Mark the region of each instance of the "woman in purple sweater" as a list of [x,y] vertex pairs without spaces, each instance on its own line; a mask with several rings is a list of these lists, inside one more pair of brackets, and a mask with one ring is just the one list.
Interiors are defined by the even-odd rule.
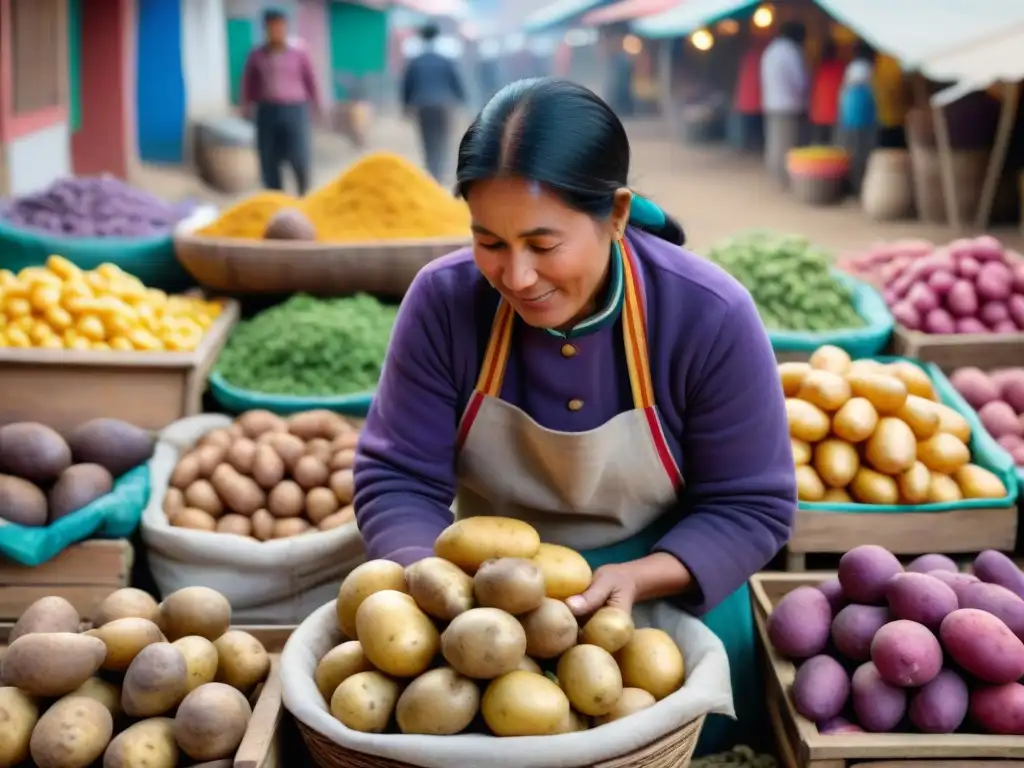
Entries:
[[503,89],[488,103],[461,140],[456,182],[472,213],[473,246],[435,261],[420,272],[402,303],[379,386],[358,448],[355,470],[357,519],[370,556],[407,564],[430,555],[437,535],[457,516],[498,515],[527,520],[546,541],[579,549],[595,569],[592,587],[567,603],[581,617],[608,603],[630,611],[634,603],[665,599],[700,617],[724,640],[730,655],[738,708],[758,700],[746,583],[788,540],[796,504],[796,488],[783,396],[770,343],[748,292],[721,269],[682,248],[683,230],[654,204],[632,193],[627,184],[630,150],[625,129],[610,108],[589,90],[567,81],[549,78],[519,81]]

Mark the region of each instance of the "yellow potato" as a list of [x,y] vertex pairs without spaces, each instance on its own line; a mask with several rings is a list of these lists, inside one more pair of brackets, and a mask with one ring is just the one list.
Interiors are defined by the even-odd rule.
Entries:
[[806,401],[794,398],[787,398],[785,404],[790,436],[808,443],[815,443],[823,439],[828,435],[831,423],[828,415],[818,407]]
[[613,607],[607,606],[597,610],[584,626],[580,638],[581,643],[597,646],[612,654],[618,652],[631,638],[635,628],[631,615],[620,609]]
[[829,371],[839,375],[844,375],[849,371],[852,364],[850,356],[846,351],[833,345],[823,345],[813,352],[808,361],[809,365],[812,369]]
[[865,504],[890,505],[897,504],[899,499],[899,489],[896,480],[891,477],[862,466],[848,488],[848,492],[857,502]]
[[561,600],[583,593],[590,586],[592,579],[592,569],[582,555],[570,548],[555,544],[541,543],[537,554],[531,559],[539,567],[544,577],[546,597]]
[[804,378],[796,397],[812,404],[826,412],[835,412],[845,404],[851,397],[851,391],[850,384],[839,374],[827,370],[813,369]]
[[845,378],[849,381],[853,397],[862,397],[871,402],[879,414],[895,414],[904,406],[908,393],[907,386],[903,381],[890,374],[884,373],[848,373]]
[[104,705],[111,713],[115,719],[122,714],[121,701],[121,687],[96,676],[88,680],[68,696],[81,696],[94,699]]
[[387,674],[399,677],[415,677],[428,669],[440,646],[439,634],[432,620],[423,613],[408,594],[391,590],[385,590],[371,595],[362,602],[356,614],[356,634],[368,659],[378,669]]
[[814,468],[808,465],[796,466],[795,471],[797,483],[798,497],[802,501],[820,501],[824,496],[826,488],[824,484]]
[[561,688],[546,677],[528,672],[517,670],[503,675],[490,682],[484,694],[481,704],[481,712],[488,727],[496,736],[526,736],[555,734],[569,716],[570,703]]
[[896,417],[905,422],[911,428],[917,440],[926,440],[932,437],[939,430],[940,422],[938,413],[931,401],[915,395],[908,395],[907,399],[902,408],[896,413]]
[[845,489],[831,488],[827,488],[821,500],[822,502],[843,503],[854,503],[853,499]]
[[860,460],[857,450],[848,442],[834,438],[825,440],[815,446],[813,467],[826,486],[834,488],[845,488],[856,474],[860,466]]
[[847,401],[834,415],[832,423],[832,431],[835,436],[850,443],[860,443],[869,438],[877,427],[879,416],[877,411],[870,401],[862,397],[854,397]]
[[216,646],[209,640],[201,636],[193,635],[178,639],[173,644],[185,657],[188,674],[188,691],[193,690],[201,685],[215,681],[219,664],[219,655]]
[[432,616],[443,621],[450,621],[461,613],[474,607],[474,579],[452,563],[437,557],[428,557],[405,568],[405,579],[408,591],[423,611]]
[[532,561],[520,558],[506,557],[487,561],[480,565],[473,578],[475,599],[479,606],[497,608],[513,615],[519,615],[538,608],[545,598],[545,578],[541,571]]
[[978,499],[982,498],[995,499],[1001,499],[1006,497],[1008,492],[1001,480],[993,473],[988,470],[973,464],[966,464],[958,469],[952,476],[959,487],[965,499]]
[[77,611],[71,603],[61,596],[47,596],[39,599],[26,608],[8,635],[7,644],[12,643],[22,635],[41,632],[64,632],[73,633],[78,632],[81,620]]
[[106,647],[100,639],[85,635],[61,632],[23,635],[11,644],[0,659],[0,678],[4,685],[12,685],[32,696],[55,698],[70,693],[87,681],[100,667],[106,655]]
[[536,530],[525,522],[509,518],[485,516],[468,518],[457,521],[442,532],[434,543],[435,555],[452,562],[472,574],[487,560],[504,557],[532,558],[539,552],[540,538]]
[[180,703],[188,692],[188,667],[184,654],[170,643],[162,642],[147,646],[134,659],[126,672],[122,686],[122,706],[125,713],[131,717],[140,718],[156,717],[167,713]]
[[178,765],[179,749],[174,737],[174,720],[167,718],[152,718],[135,723],[124,730],[111,741],[104,755],[103,768],[174,768]]
[[602,716],[595,719],[595,726],[618,720],[654,705],[657,701],[651,693],[639,688],[625,687],[619,699],[609,712]]
[[520,617],[520,622],[526,634],[526,653],[530,656],[542,659],[549,659],[557,657],[576,644],[579,631],[577,620],[564,601],[545,598],[540,606]]
[[617,654],[617,660],[621,670],[624,687],[633,687],[642,689],[653,695],[659,701],[680,688],[685,678],[685,667],[682,653],[671,637],[664,631],[654,628],[637,629],[630,640]]
[[32,733],[30,741],[30,755],[37,768],[85,768],[99,759],[108,745],[113,734],[113,720],[109,710],[96,700],[85,697],[66,697],[51,706],[40,718]]
[[943,474],[952,475],[970,461],[970,452],[968,448],[958,437],[946,432],[938,432],[929,439],[921,441],[916,447],[917,457],[929,470]]
[[786,362],[778,365],[778,371],[785,397],[795,397],[800,389],[804,379],[810,372],[811,370],[809,363],[795,362]]
[[544,672],[537,662],[528,656],[524,656],[517,666],[516,669],[536,674],[544,675]]
[[342,582],[336,604],[338,624],[340,631],[349,639],[356,639],[356,614],[363,601],[372,594],[385,590],[390,591],[407,592],[404,569],[396,562],[385,560],[372,560],[355,567]]
[[239,630],[230,630],[213,642],[218,654],[219,664],[216,680],[231,686],[246,694],[250,693],[256,685],[265,679],[270,669],[270,657],[263,644],[249,633]]
[[954,409],[941,403],[935,402],[931,406],[939,416],[939,431],[950,434],[956,437],[965,444],[969,444],[971,437],[971,429],[969,424],[965,418]]
[[926,503],[947,503],[962,500],[964,496],[959,486],[955,480],[949,476],[932,472]]
[[912,430],[906,423],[896,417],[883,417],[879,422],[874,432],[865,445],[864,455],[867,462],[877,471],[887,475],[899,475],[912,467],[917,459],[918,447]]
[[901,504],[912,505],[926,503],[931,482],[931,474],[925,465],[918,461],[909,469],[900,475],[897,479]]
[[359,641],[347,641],[330,650],[319,662],[315,672],[315,681],[319,690],[325,699],[329,702],[333,693],[341,682],[355,674],[366,671],[373,671],[373,666],[366,657]]
[[812,449],[811,445],[803,441],[794,438],[790,438],[792,452],[795,466],[807,465],[811,462],[812,456]]
[[115,619],[90,632],[101,640],[106,647],[106,657],[101,668],[108,671],[124,671],[143,648],[154,643],[161,642],[165,639],[158,626],[148,619],[134,618]]
[[367,733],[380,733],[388,726],[399,695],[399,686],[397,682],[376,671],[368,671],[355,674],[343,681],[333,693],[330,703],[330,710],[333,717],[350,729]]
[[590,718],[575,711],[576,710],[570,709],[567,715],[559,725],[554,732],[555,734],[570,733],[588,730],[590,727]]
[[200,585],[181,589],[167,596],[160,605],[162,621],[161,625],[168,640],[173,641],[189,635],[198,635],[213,641],[226,632],[231,622],[231,606],[227,599],[215,590]]
[[30,738],[39,716],[38,707],[32,699],[14,687],[0,687],[0,751],[0,766],[15,766],[28,759]]
[[226,758],[234,755],[245,734],[252,712],[250,705],[244,695],[233,687],[216,682],[202,685],[189,693],[181,703],[174,717],[174,738],[182,751],[195,761],[210,761]]
[[475,608],[456,617],[445,630],[441,638],[441,650],[446,661],[462,674],[475,679],[492,679],[516,669],[525,655],[527,640],[524,628],[513,616],[495,608]]
[[612,655],[602,648],[594,645],[578,645],[568,650],[559,660],[556,675],[573,708],[583,714],[591,716],[600,716],[610,711],[621,695],[623,687],[622,675]]
[[453,735],[464,731],[471,723],[479,710],[480,692],[475,682],[449,667],[441,667],[429,671],[412,681],[401,694],[397,702],[395,713],[398,726],[403,734]]
[[910,395],[933,401],[937,399],[932,382],[928,375],[920,366],[908,361],[902,361],[889,364],[885,368],[886,372],[899,378],[906,386]]

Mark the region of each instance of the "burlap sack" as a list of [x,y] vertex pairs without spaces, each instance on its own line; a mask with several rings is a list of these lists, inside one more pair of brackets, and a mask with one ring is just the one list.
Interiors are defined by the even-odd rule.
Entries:
[[728,659],[723,644],[704,624],[665,601],[635,606],[634,617],[637,627],[656,626],[672,634],[683,651],[688,673],[683,688],[642,713],[586,731],[555,736],[504,738],[497,742],[494,737],[482,735],[434,736],[391,734],[368,734],[350,730],[332,717],[314,682],[315,665],[326,652],[344,640],[337,627],[335,601],[313,613],[291,636],[281,657],[281,674],[284,704],[297,720],[335,743],[354,751],[401,761],[426,768],[571,768],[595,763],[630,753],[655,741],[709,712],[734,716]]
[[183,587],[201,585],[218,590],[231,602],[235,623],[297,624],[325,602],[336,597],[341,582],[350,571],[364,560],[363,541],[354,523],[330,531],[265,542],[224,534],[217,534],[170,526],[162,507],[169,480],[179,456],[209,431],[231,424],[231,418],[219,415],[201,415],[177,421],[162,431],[151,464],[151,498],[141,520],[141,534],[147,549],[149,564],[160,593],[164,596]]

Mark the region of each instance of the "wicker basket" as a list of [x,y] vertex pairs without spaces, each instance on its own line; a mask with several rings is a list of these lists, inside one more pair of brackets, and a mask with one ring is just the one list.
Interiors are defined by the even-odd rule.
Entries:
[[233,294],[302,292],[323,295],[338,295],[361,292],[398,297],[404,295],[418,271],[429,262],[469,244],[469,238],[443,238],[355,244],[246,240],[200,237],[189,232],[175,235],[174,244],[178,261],[199,284],[214,290]]
[[[701,716],[674,733],[666,736],[647,746],[616,758],[580,768],[686,768],[690,762],[706,716]],[[296,719],[300,731],[316,766],[320,768],[416,768],[411,764],[400,761],[355,752],[346,749],[327,739]]]

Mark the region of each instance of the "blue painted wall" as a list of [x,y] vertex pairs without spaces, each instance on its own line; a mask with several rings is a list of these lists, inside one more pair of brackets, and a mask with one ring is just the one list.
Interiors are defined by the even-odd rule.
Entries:
[[186,124],[186,98],[182,59],[182,17],[181,0],[138,0],[137,89],[137,125],[139,154],[143,161],[163,163],[182,163],[184,156],[184,143]]

